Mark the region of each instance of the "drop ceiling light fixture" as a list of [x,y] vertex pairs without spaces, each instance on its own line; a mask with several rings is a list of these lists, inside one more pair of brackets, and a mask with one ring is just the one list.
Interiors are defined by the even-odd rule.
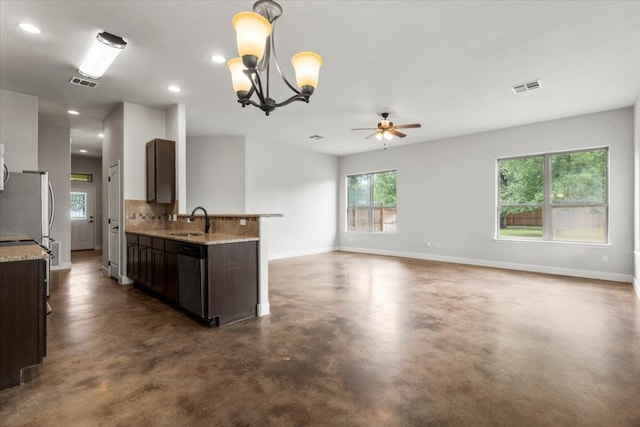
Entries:
[[100,32],[97,36],[87,55],[78,69],[79,73],[86,77],[93,79],[99,79],[106,71],[120,53],[126,46],[127,43],[120,37],[106,32]]
[[[276,21],[282,14],[282,7],[273,0],[259,0],[253,6],[253,12],[242,12],[235,15],[231,21],[236,32],[238,53],[240,57],[231,59],[226,63],[231,73],[233,87],[243,108],[250,105],[260,108],[267,116],[278,107],[284,106],[294,101],[301,101],[308,102],[318,83],[319,70],[322,64],[322,57],[315,52],[306,51],[298,53],[292,57],[291,62],[295,71],[297,88],[286,78],[278,61],[275,46],[274,34]],[[284,83],[295,93],[289,98],[279,103],[270,96],[270,66],[272,58],[276,69]],[[251,99],[255,93],[257,100]]]

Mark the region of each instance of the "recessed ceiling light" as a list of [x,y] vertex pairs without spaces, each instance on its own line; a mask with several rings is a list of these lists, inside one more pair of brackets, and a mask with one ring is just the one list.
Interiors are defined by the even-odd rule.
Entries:
[[173,85],[172,85],[168,87],[168,90],[172,92],[177,93],[181,91],[180,87]]
[[102,137],[103,139],[104,135],[103,133],[99,133],[98,135],[101,139]]
[[213,55],[209,58],[214,62],[219,64],[223,64],[226,62],[226,58],[225,57],[221,55],[216,54],[214,55]]
[[32,24],[28,23],[20,23],[19,26],[23,31],[28,32],[34,34],[41,34],[41,30],[39,28]]
[[75,110],[68,110],[68,114],[75,115],[79,115],[79,112]]
[[87,150],[85,149],[80,149],[79,152],[82,153],[87,153]]

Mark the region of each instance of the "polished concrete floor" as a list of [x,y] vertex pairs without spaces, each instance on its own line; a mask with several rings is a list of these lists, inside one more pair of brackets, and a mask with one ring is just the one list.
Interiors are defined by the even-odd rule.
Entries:
[[132,286],[122,286],[102,276],[99,253],[76,253],[71,272],[55,272],[50,301],[54,310],[48,319],[48,355],[42,365],[24,370],[24,385],[0,392],[0,426],[538,426],[640,426],[640,302],[630,284],[570,278],[442,263],[336,252],[270,262],[272,315],[216,328],[204,326]]

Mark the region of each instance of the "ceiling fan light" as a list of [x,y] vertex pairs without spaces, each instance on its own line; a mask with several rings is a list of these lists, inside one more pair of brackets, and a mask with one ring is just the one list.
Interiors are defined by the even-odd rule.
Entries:
[[383,134],[385,139],[388,140],[389,140],[393,139],[393,135],[389,132],[388,131],[384,131]]
[[252,86],[251,82],[247,75],[242,71],[246,69],[240,57],[230,59],[227,63],[227,66],[231,74],[233,88],[236,93],[240,97],[242,92],[249,92]]
[[239,56],[250,63],[244,65],[255,68],[264,55],[267,38],[270,36],[272,28],[268,20],[264,17],[254,12],[247,12],[237,13],[232,19],[232,24],[236,32],[237,47]]
[[292,57],[291,62],[295,70],[297,86],[305,93],[307,92],[312,93],[317,86],[319,78],[319,70],[322,65],[323,61],[321,56],[314,52],[304,51],[296,54]]
[[122,38],[106,32],[103,32],[98,34],[85,58],[77,71],[84,76],[94,79],[99,79],[103,75],[127,44]]
[[378,140],[382,140],[383,136],[383,134],[379,132],[376,135],[376,139]]

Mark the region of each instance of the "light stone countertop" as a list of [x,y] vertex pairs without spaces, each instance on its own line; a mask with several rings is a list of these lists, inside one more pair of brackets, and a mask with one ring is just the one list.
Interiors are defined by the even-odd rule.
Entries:
[[[199,231],[187,230],[150,229],[128,229],[124,232],[128,233],[173,240],[204,245],[209,245],[224,244],[242,242],[259,241],[258,237],[235,235],[236,234],[214,233],[209,233],[205,234]],[[191,235],[183,235],[186,233],[196,233]]]
[[[20,244],[4,246],[0,246],[0,262],[6,262],[21,261],[42,259],[46,259],[48,255],[46,251],[35,242],[33,244],[23,245],[25,244]],[[30,237],[25,235],[2,235],[0,238],[0,242],[10,242],[23,240],[30,240]]]

